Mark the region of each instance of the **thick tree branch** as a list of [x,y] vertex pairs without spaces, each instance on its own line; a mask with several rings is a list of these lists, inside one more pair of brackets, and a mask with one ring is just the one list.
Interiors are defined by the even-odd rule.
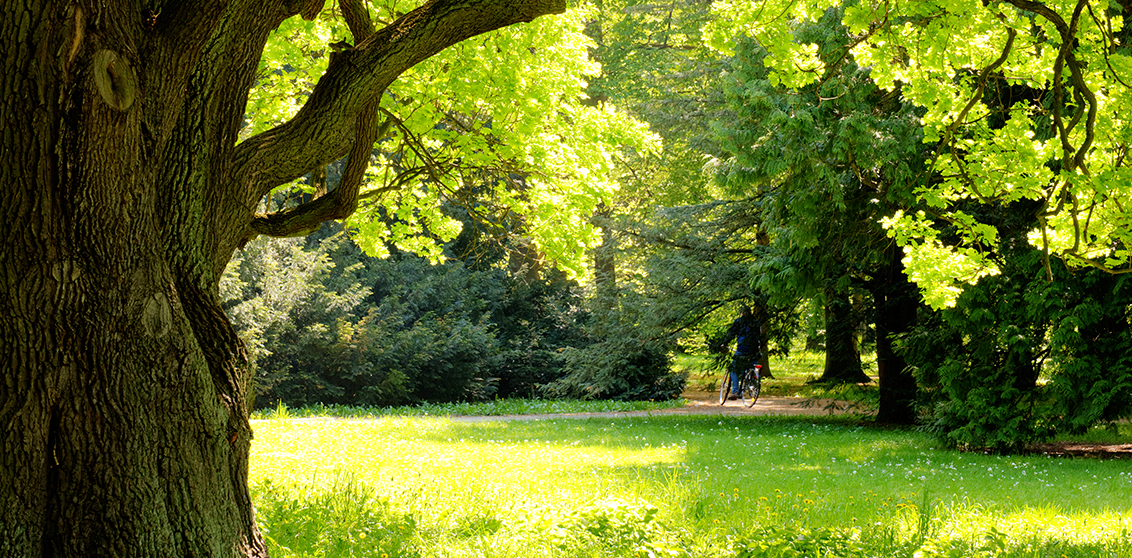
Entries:
[[[251,225],[252,232],[279,237],[301,236],[309,234],[318,228],[323,221],[346,218],[355,211],[358,201],[358,194],[367,169],[375,141],[387,132],[392,121],[388,119],[380,128],[376,125],[380,107],[380,96],[367,103],[357,118],[354,142],[349,155],[348,163],[337,188],[313,201],[279,213],[255,218]],[[341,0],[340,5],[356,42],[360,43],[371,37],[375,31],[371,19],[359,0]]]
[[372,35],[377,31],[367,10],[360,0],[340,0],[339,5],[344,18],[348,25],[355,40],[355,44],[359,44]]
[[379,100],[375,100],[359,114],[355,143],[350,153],[346,168],[337,188],[312,201],[287,210],[268,215],[257,216],[251,223],[252,233],[276,237],[304,236],[313,233],[324,221],[347,218],[356,210],[360,189],[375,141],[386,133],[390,124],[388,120],[380,126],[375,126]]
[[377,98],[402,72],[442,50],[467,38],[519,22],[528,22],[541,15],[564,12],[566,0],[433,0],[399,19],[354,47],[332,56],[328,70],[320,80],[307,103],[291,121],[249,139],[237,146],[234,160],[237,170],[233,175],[248,204],[252,204],[274,187],[294,180],[316,167],[341,157],[353,143],[356,118],[366,105]]

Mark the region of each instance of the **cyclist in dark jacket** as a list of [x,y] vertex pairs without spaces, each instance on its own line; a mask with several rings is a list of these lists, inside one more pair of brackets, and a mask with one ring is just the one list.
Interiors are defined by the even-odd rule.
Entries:
[[724,338],[723,343],[725,347],[732,339],[736,339],[736,345],[729,371],[731,378],[731,393],[729,399],[737,399],[740,395],[740,385],[739,378],[742,373],[751,366],[759,362],[761,354],[762,341],[761,337],[762,325],[753,315],[750,306],[742,305],[740,312],[740,316],[734,321]]

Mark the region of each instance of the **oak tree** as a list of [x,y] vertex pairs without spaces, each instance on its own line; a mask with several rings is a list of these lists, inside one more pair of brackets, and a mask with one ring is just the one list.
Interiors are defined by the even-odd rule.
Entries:
[[[323,0],[41,1],[14,0],[0,8],[0,51],[3,55],[0,154],[0,180],[10,188],[0,205],[0,358],[4,371],[0,402],[0,556],[265,556],[246,484],[251,433],[245,403],[247,353],[218,304],[218,281],[233,252],[256,235],[287,236],[308,233],[325,220],[346,218],[356,207],[376,137],[388,132],[381,96],[402,73],[463,39],[565,9],[565,0],[433,0],[377,29],[360,1],[343,0],[338,8],[349,27],[348,43],[326,48],[327,66],[295,114],[260,132],[241,138],[249,92],[262,76],[259,63],[271,32],[296,14],[311,20],[323,10]],[[264,195],[348,154],[349,158],[338,186],[282,211],[257,214]]]

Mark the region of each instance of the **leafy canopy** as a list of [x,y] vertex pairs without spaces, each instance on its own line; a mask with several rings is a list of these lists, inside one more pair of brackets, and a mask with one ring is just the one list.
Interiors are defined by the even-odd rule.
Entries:
[[[998,271],[1000,262],[993,249],[999,236],[996,225],[980,220],[980,206],[1009,204],[1021,200],[1036,200],[1038,224],[1027,237],[1046,254],[1044,266],[1049,274],[1049,255],[1057,256],[1074,266],[1092,266],[1119,273],[1132,271],[1132,174],[1126,156],[1132,132],[1128,118],[1132,104],[1132,63],[1127,48],[1130,31],[1125,29],[1123,4],[1113,2],[937,0],[902,2],[862,1],[849,4],[842,19],[854,35],[851,56],[881,87],[900,92],[905,99],[923,108],[924,141],[934,148],[930,165],[916,183],[916,203],[883,223],[905,247],[907,268],[936,307],[952,304],[962,285]],[[734,36],[747,33],[766,49],[771,82],[797,88],[821,77],[825,70],[815,45],[801,45],[789,38],[798,22],[818,20],[834,1],[720,0],[713,5],[718,17],[706,30],[714,47],[730,51]]]
[[[382,116],[390,125],[372,155],[358,210],[348,221],[360,245],[370,254],[385,255],[388,243],[440,260],[441,244],[460,233],[461,223],[444,212],[445,204],[454,204],[493,227],[499,235],[531,236],[542,252],[576,277],[585,274],[584,253],[598,241],[589,219],[599,202],[609,203],[618,183],[613,177],[615,156],[622,150],[649,152],[659,141],[645,126],[612,106],[584,104],[583,87],[601,68],[587,56],[594,43],[581,32],[590,12],[580,6],[563,15],[505,28],[451,47],[405,72],[387,91],[381,102]],[[261,79],[249,102],[246,136],[294,116],[313,87],[313,78],[325,70],[330,44],[350,37],[348,29],[334,8],[327,8],[314,21],[288,20],[272,35],[261,63]],[[416,5],[389,0],[369,3],[371,15],[378,21],[388,21]],[[315,186],[309,177],[282,189],[301,188],[312,192]],[[510,224],[515,214],[523,216],[521,228]]]

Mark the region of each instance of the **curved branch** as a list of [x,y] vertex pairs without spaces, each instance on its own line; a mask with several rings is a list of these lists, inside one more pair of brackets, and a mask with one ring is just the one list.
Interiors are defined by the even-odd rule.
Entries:
[[[1011,4],[1018,8],[1038,14],[1054,25],[1061,41],[1061,47],[1054,65],[1053,85],[1055,97],[1053,111],[1054,124],[1062,145],[1064,170],[1069,171],[1079,170],[1087,175],[1089,170],[1084,166],[1084,159],[1091,147],[1094,140],[1095,121],[1098,108],[1095,95],[1085,82],[1080,61],[1076,59],[1075,50],[1077,43],[1076,35],[1079,22],[1088,4],[1087,0],[1078,0],[1069,23],[1055,11],[1041,2],[1030,0],[1006,0]],[[1061,108],[1064,102],[1064,87],[1061,79],[1063,68],[1068,66],[1076,100],[1080,105],[1083,100],[1087,108],[1081,107],[1068,125],[1062,121]],[[1069,134],[1085,115],[1085,138],[1075,150],[1069,141]]]
[[991,73],[1003,65],[1008,60],[1017,32],[1012,28],[1007,28],[1007,40],[999,57],[990,64],[982,69],[979,75],[978,84],[974,93],[967,103],[947,129],[948,135],[953,135],[957,127],[961,124],[971,109],[982,99],[986,83]]
[[332,55],[329,66],[307,102],[293,119],[273,129],[252,137],[237,146],[234,157],[236,181],[242,182],[247,202],[251,205],[274,187],[294,180],[316,167],[341,157],[353,143],[356,118],[365,106],[376,99],[404,71],[450,46],[468,38],[519,22],[528,22],[541,15],[565,12],[566,0],[432,0],[395,21],[352,48]]
[[379,127],[375,126],[379,100],[375,100],[361,112],[358,118],[356,138],[344,172],[337,188],[321,197],[293,208],[268,215],[255,216],[250,226],[252,233],[276,237],[304,236],[313,233],[324,221],[347,218],[355,211],[359,197],[359,191],[367,168],[374,143],[388,131],[391,121],[387,120]]
[[[379,127],[375,126],[380,106],[380,96],[368,103],[357,117],[354,142],[350,152],[346,168],[335,190],[312,201],[289,210],[270,215],[256,217],[251,224],[252,232],[279,237],[302,236],[314,231],[326,220],[343,219],[351,215],[357,208],[358,194],[368,166],[374,143],[387,132],[393,120],[387,120]],[[358,0],[341,0],[340,5],[356,42],[362,42],[374,35],[374,28],[367,12]]]

